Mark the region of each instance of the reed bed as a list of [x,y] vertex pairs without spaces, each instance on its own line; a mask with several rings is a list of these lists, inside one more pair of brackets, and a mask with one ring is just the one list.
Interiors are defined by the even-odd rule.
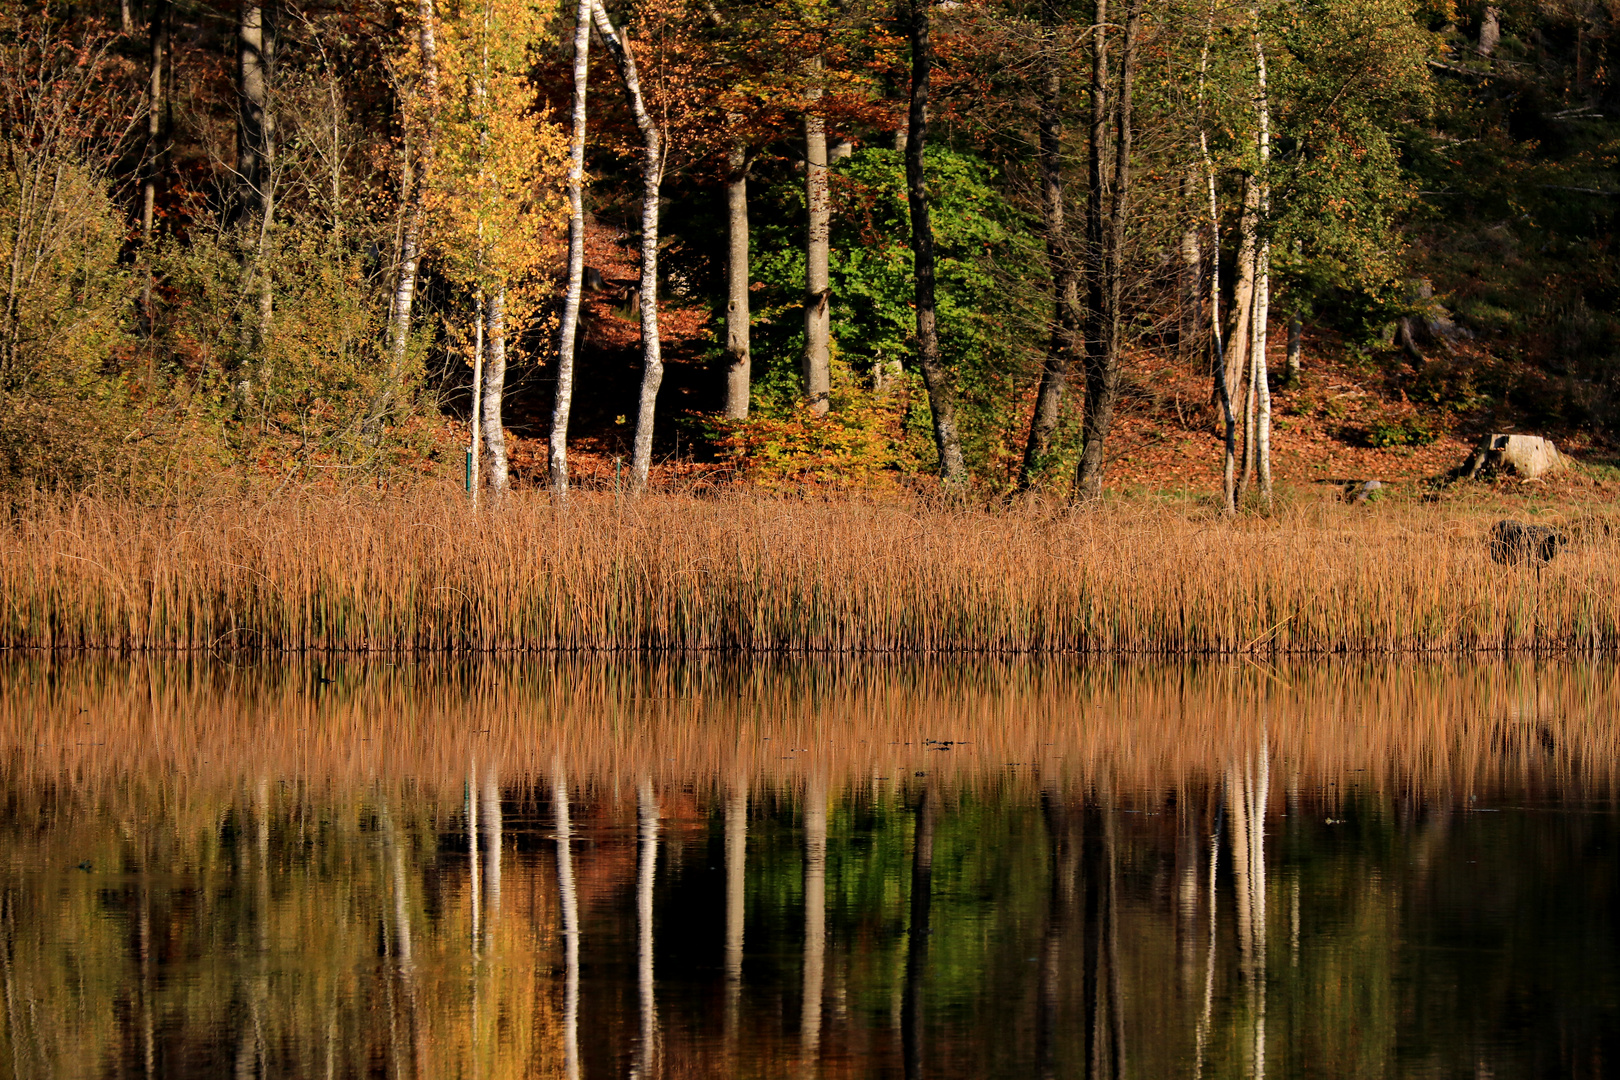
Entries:
[[1274,810],[1294,791],[1343,797],[1354,787],[1422,801],[1510,793],[1579,800],[1620,798],[1620,670],[1608,661],[1453,660],[1367,664],[1342,659],[1272,667],[1241,661],[1171,666],[1117,662],[1079,667],[1059,661],[982,659],[953,665],[887,659],[841,662],[563,659],[460,665],[413,661],[350,660],[336,665],[253,659],[238,663],[34,655],[0,660],[0,788],[51,794],[48,802],[91,806],[123,801],[130,785],[162,791],[164,802],[287,784],[337,795],[404,786],[458,803],[466,783],[494,776],[502,787],[548,792],[559,779],[610,801],[632,800],[638,783],[713,797],[736,782],[795,792],[811,781],[832,788],[1002,785],[1106,787],[1125,800],[1153,804],[1167,792],[1215,782],[1230,768],[1268,761]]
[[457,494],[215,501],[157,509],[98,499],[44,500],[17,510],[0,532],[0,648],[41,649],[416,653],[703,651],[787,654],[1081,653],[1150,656],[1602,651],[1620,641],[1620,537],[1590,529],[1546,567],[1496,565],[1485,538],[1496,516],[1417,504],[1358,508],[1326,503],[1301,506],[1275,518],[1229,521],[1140,505],[1057,512],[799,501],[741,494],[711,499],[655,494],[633,502],[582,493],[565,504],[527,493],[475,514]]

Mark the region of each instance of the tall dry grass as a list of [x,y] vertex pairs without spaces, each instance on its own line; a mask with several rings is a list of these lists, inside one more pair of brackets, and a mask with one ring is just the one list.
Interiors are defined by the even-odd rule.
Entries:
[[1413,504],[1362,508],[1325,504],[1300,507],[1274,519],[1229,522],[1140,505],[1061,513],[795,501],[739,495],[713,499],[657,495],[621,505],[608,496],[580,495],[562,506],[541,495],[516,495],[503,507],[475,514],[457,494],[223,501],[156,509],[97,499],[43,500],[17,510],[0,533],[0,646],[51,649],[429,652],[726,650],[774,653],[938,653],[1279,654],[1606,650],[1620,637],[1620,539],[1597,529],[1543,568],[1496,566],[1484,539],[1495,516]]

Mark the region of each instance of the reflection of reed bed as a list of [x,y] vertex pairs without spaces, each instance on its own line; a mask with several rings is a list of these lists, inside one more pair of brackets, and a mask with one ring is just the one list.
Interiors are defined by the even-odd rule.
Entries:
[[1620,629],[1620,537],[1596,529],[1544,568],[1496,566],[1488,556],[1490,516],[1424,506],[1365,508],[1314,504],[1273,519],[1224,523],[1141,506],[1057,514],[786,501],[743,495],[710,500],[654,495],[626,505],[583,493],[561,508],[541,496],[516,495],[499,510],[474,515],[458,497],[231,502],[152,510],[98,500],[44,501],[18,510],[0,534],[0,643],[21,647],[214,650],[445,651],[562,650],[745,650],[759,652],[1096,652],[1158,654],[1605,649]]
[[238,663],[13,656],[0,670],[0,782],[90,797],[105,783],[157,784],[181,799],[186,791],[281,780],[351,791],[379,782],[459,790],[471,762],[499,771],[503,784],[547,790],[559,768],[571,783],[629,799],[644,776],[664,790],[698,792],[706,804],[737,777],[794,787],[811,778],[834,785],[914,786],[922,775],[953,785],[1107,782],[1130,799],[1153,799],[1264,751],[1272,762],[1274,805],[1290,790],[1365,787],[1468,793],[1543,790],[1574,798],[1612,792],[1620,766],[1620,677],[1610,663],[1437,662],[1367,665],[1339,662],[1273,669],[1250,663],[1166,667],[1120,664],[1081,667],[1040,661],[900,662],[557,661],[458,665],[361,660],[321,665],[267,661]]

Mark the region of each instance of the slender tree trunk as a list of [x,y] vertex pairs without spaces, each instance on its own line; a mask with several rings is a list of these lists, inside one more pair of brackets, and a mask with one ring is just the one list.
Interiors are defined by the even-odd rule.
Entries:
[[913,256],[918,360],[929,398],[942,478],[949,484],[961,484],[967,479],[956,423],[954,396],[940,352],[937,329],[935,254],[924,168],[931,61],[927,0],[912,0],[911,31],[912,71],[908,126],[909,134],[905,153]]
[[1483,12],[1479,37],[1476,51],[1482,57],[1490,58],[1500,42],[1501,33],[1500,26],[1500,9],[1494,5],[1487,5]]
[[[1253,327],[1254,382],[1257,401],[1256,450],[1258,477],[1261,498],[1268,509],[1272,503],[1272,484],[1270,452],[1271,409],[1267,357],[1269,309],[1270,228],[1264,225],[1256,250],[1256,278]],[[1270,124],[1268,82],[1259,0],[1253,0],[1250,7],[1253,26],[1252,42],[1255,58],[1258,91],[1256,101],[1258,140],[1260,213],[1263,223],[1270,213],[1269,169],[1270,153]]]
[[[1201,228],[1197,216],[1190,216],[1183,228],[1179,249],[1181,263],[1180,268],[1178,351],[1184,360],[1192,356],[1196,351],[1202,323],[1203,291],[1202,287],[1203,259],[1201,247]],[[1183,178],[1182,188],[1183,202],[1189,209],[1196,204],[1197,179],[1193,171]]]
[[746,148],[739,142],[733,145],[728,156],[727,203],[728,213],[728,243],[727,266],[728,300],[726,316],[726,386],[724,414],[728,419],[745,420],[749,413],[751,378],[749,268],[749,231],[747,189],[748,158]]
[[414,160],[407,162],[403,196],[405,205],[399,243],[398,273],[390,311],[390,372],[384,392],[384,404],[403,374],[419,267],[421,238],[426,199],[436,144],[438,112],[438,73],[434,0],[416,0],[421,71],[417,94],[421,103],[420,122],[411,126],[416,128]]
[[1303,323],[1301,315],[1297,309],[1290,312],[1288,321],[1285,384],[1291,387],[1297,386],[1302,376],[1303,338]]
[[[817,415],[824,415],[830,407],[830,281],[829,270],[830,240],[830,196],[828,186],[828,158],[824,117],[817,111],[823,90],[818,86],[810,89],[807,95],[809,102],[805,116],[806,172],[806,198],[808,214],[805,315],[805,350],[803,358],[803,379],[811,411]],[[819,76],[821,64],[819,57],[810,64],[812,76]]]
[[[483,291],[480,287],[476,298],[475,339],[473,354],[473,377],[471,383],[470,461],[467,478],[473,507],[479,505],[479,495],[482,484],[481,460],[482,428],[481,407],[482,403],[485,350],[486,304]],[[473,796],[469,787],[469,800]]]
[[[1101,342],[1088,341],[1087,395],[1084,426],[1085,440],[1076,483],[1077,498],[1092,501],[1101,495],[1105,440],[1110,430],[1118,394],[1124,330],[1123,293],[1125,234],[1128,215],[1131,173],[1133,86],[1142,0],[1131,0],[1126,16],[1115,109],[1116,134],[1112,198],[1106,212],[1107,230],[1104,234],[1100,213],[1097,231],[1101,256],[1101,279],[1093,288],[1093,299],[1102,301],[1097,326]],[[1106,0],[1096,0],[1098,18],[1097,51],[1101,57],[1104,51],[1103,20]],[[1093,71],[1106,77],[1105,55]],[[1100,208],[1105,198],[1099,190],[1097,202]]]
[[[1104,392],[1107,344],[1104,338],[1106,317],[1105,253],[1106,169],[1109,115],[1107,37],[1108,0],[1093,0],[1091,25],[1092,45],[1092,66],[1089,90],[1090,114],[1084,266],[1085,299],[1083,355],[1086,387],[1082,419],[1082,454],[1076,477],[1075,498],[1088,498],[1085,481],[1095,477],[1100,482],[1101,446],[1092,445],[1097,405]],[[1088,454],[1095,460],[1089,470],[1086,463]]]
[[152,0],[150,7],[150,32],[149,36],[147,145],[142,176],[141,216],[143,256],[147,263],[142,298],[143,331],[151,335],[154,319],[152,290],[154,283],[150,264],[151,248],[155,227],[155,211],[158,183],[166,165],[171,112],[167,91],[168,81],[166,70],[170,64],[171,6],[169,0]]
[[1235,487],[1235,499],[1241,495],[1252,472],[1252,410],[1253,388],[1251,379],[1256,257],[1259,223],[1259,187],[1254,176],[1244,176],[1242,205],[1239,221],[1239,241],[1230,325],[1226,341],[1226,380],[1228,391],[1235,403],[1241,394],[1244,403],[1243,416],[1243,472]]
[[1020,475],[1020,488],[1027,490],[1036,482],[1051,451],[1051,438],[1057,426],[1080,331],[1078,284],[1066,226],[1061,160],[1062,138],[1062,68],[1055,40],[1059,18],[1053,0],[1042,3],[1042,57],[1045,68],[1042,85],[1038,155],[1042,186],[1043,229],[1053,292],[1051,334]]
[[485,332],[486,354],[484,363],[482,387],[482,435],[487,453],[487,483],[492,495],[498,499],[509,491],[509,471],[503,419],[503,409],[507,360],[507,334],[505,321],[506,285],[497,285],[491,295],[485,313]]
[[572,128],[567,182],[570,208],[567,287],[559,334],[559,349],[549,447],[549,483],[556,494],[565,496],[568,487],[567,435],[569,423],[580,311],[583,289],[585,222],[583,198],[589,49],[593,1],[579,0],[575,24],[574,51]]
[[1210,0],[1200,58],[1198,82],[1198,102],[1200,114],[1199,147],[1203,166],[1210,223],[1209,323],[1211,339],[1211,369],[1215,400],[1220,406],[1224,423],[1223,456],[1223,497],[1225,513],[1230,516],[1236,513],[1236,419],[1233,404],[1233,386],[1222,333],[1221,311],[1220,260],[1221,237],[1215,168],[1208,144],[1207,127],[1203,118],[1205,86],[1216,11],[1216,0]]
[[642,171],[642,212],[640,310],[643,357],[643,372],[631,467],[631,493],[640,494],[647,486],[651,463],[653,431],[657,395],[663,375],[658,320],[658,286],[657,271],[660,201],[663,161],[661,133],[644,105],[635,58],[610,21],[601,0],[593,0],[593,16],[597,30],[616,62],[629,106],[643,140]]
[[133,33],[134,25],[132,5],[132,0],[120,0],[120,22],[121,32],[127,36]]
[[273,62],[274,37],[266,19],[266,7],[260,0],[242,0],[239,9],[238,34],[238,59],[237,188],[234,221],[240,228],[257,231],[252,240],[252,280],[257,289],[258,320],[256,340],[261,343],[268,334],[273,300],[267,254],[274,213],[274,130],[269,96]]

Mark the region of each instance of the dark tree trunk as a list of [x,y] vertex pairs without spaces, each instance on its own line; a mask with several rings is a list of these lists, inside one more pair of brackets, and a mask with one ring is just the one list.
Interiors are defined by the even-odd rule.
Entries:
[[1061,66],[1055,39],[1059,19],[1055,4],[1049,0],[1042,5],[1042,51],[1045,70],[1042,85],[1038,155],[1042,187],[1043,226],[1053,293],[1051,334],[1020,475],[1020,487],[1027,490],[1038,480],[1051,450],[1051,439],[1057,425],[1080,330],[1078,283],[1066,225],[1061,159],[1062,139],[1062,89]]
[[951,484],[964,483],[966,475],[956,424],[954,398],[938,345],[935,279],[935,255],[924,169],[931,62],[927,0],[912,0],[911,25],[912,74],[907,146],[905,151],[913,256],[918,360],[929,398],[942,479]]
[[1106,442],[1118,396],[1123,336],[1123,261],[1130,181],[1130,158],[1132,147],[1132,93],[1135,69],[1135,56],[1142,0],[1131,0],[1127,13],[1118,82],[1118,100],[1113,111],[1116,130],[1111,198],[1103,188],[1107,117],[1099,103],[1106,83],[1107,69],[1103,21],[1106,17],[1106,0],[1096,0],[1097,29],[1093,75],[1093,190],[1090,196],[1093,276],[1088,292],[1090,301],[1084,429],[1085,442],[1077,475],[1076,496],[1083,501],[1100,497]]

